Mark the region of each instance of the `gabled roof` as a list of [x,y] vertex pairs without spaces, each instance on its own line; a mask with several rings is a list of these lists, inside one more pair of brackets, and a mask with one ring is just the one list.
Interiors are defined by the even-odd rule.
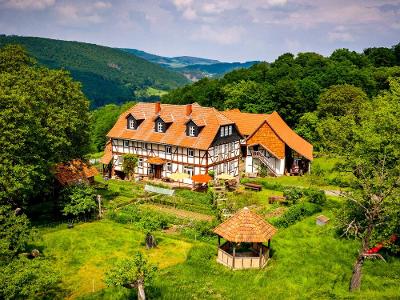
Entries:
[[76,159],[65,163],[61,163],[57,164],[54,168],[54,173],[55,177],[60,184],[64,186],[81,182],[87,182],[87,179],[94,176],[98,174],[97,168],[88,165],[79,159]]
[[313,160],[313,146],[305,140],[292,130],[280,116],[276,111],[267,116],[267,122],[271,127],[277,134],[286,144],[288,146],[295,151],[309,160]]
[[270,114],[259,114],[245,113],[235,108],[234,110],[224,111],[223,114],[230,119],[235,122],[242,135],[246,135],[249,139],[262,125],[265,121],[269,125],[284,143],[292,149],[309,160],[313,160],[313,146],[292,130],[280,116],[276,111]]
[[266,119],[267,114],[260,114],[246,113],[242,112],[238,109],[232,109],[234,110],[223,111],[222,113],[227,117],[236,123],[237,126],[239,130],[242,135],[248,136],[254,133],[262,124]]
[[252,212],[246,207],[237,212],[237,213],[216,227],[213,232],[224,238],[225,240],[233,242],[264,242],[270,239],[277,232],[276,228],[267,222],[260,216]]
[[[155,103],[138,103],[122,114],[114,126],[106,136],[110,138],[117,138],[137,140],[154,143],[167,144],[198,149],[207,150],[211,145],[221,125],[233,124],[234,122],[215,109],[208,107],[202,107],[196,103],[192,104],[192,112],[190,116],[186,116],[186,105],[161,104],[161,111],[156,115],[155,107]],[[186,136],[186,122],[190,119],[195,120],[199,123],[204,126],[197,137]],[[145,118],[136,130],[127,129],[127,125],[126,116],[130,114],[134,116],[139,116]],[[165,133],[159,133],[154,131],[154,120],[159,116],[165,121],[171,121],[170,125]]]

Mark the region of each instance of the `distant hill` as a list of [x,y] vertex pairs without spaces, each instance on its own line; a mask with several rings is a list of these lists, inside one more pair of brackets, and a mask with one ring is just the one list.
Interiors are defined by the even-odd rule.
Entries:
[[23,45],[32,56],[36,58],[38,62],[50,68],[63,68],[70,71],[74,79],[82,83],[84,93],[91,101],[91,107],[98,107],[108,103],[120,103],[133,99],[135,94],[140,94],[140,91],[148,90],[149,87],[159,90],[167,90],[181,86],[189,82],[183,75],[160,66],[130,53],[113,48],[86,43],[58,40],[43,38],[0,35],[0,47],[10,43]]
[[205,77],[219,77],[232,70],[240,68],[246,68],[250,67],[259,61],[253,61],[241,63],[237,62],[230,63],[211,59],[187,56],[167,57],[156,55],[136,49],[131,49],[123,48],[122,50],[140,57],[147,60],[158,64],[169,69],[182,73],[184,76],[192,81],[196,81]]
[[258,63],[258,61],[250,61],[243,63],[238,62],[228,63],[219,63],[206,65],[202,64],[195,64],[180,68],[176,68],[175,70],[181,73],[190,80],[195,81],[205,77],[219,77],[233,70],[243,68],[248,68],[253,65]]
[[170,57],[166,57],[153,54],[139,50],[135,49],[120,48],[122,50],[152,62],[162,65],[166,67],[175,68],[179,68],[191,65],[197,64],[201,64],[205,65],[219,63],[219,61],[210,59],[194,57],[186,56]]

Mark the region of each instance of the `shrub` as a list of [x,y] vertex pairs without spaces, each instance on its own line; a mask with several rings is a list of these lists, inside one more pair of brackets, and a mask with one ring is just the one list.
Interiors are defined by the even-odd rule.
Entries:
[[284,190],[283,195],[284,196],[285,196],[287,201],[290,205],[295,204],[303,197],[303,189],[297,188],[288,188]]
[[63,189],[62,193],[61,198],[62,211],[64,215],[76,217],[83,216],[93,213],[97,208],[94,190],[89,186],[83,183],[72,186]]
[[321,211],[321,207],[318,205],[313,203],[303,202],[302,203],[296,204],[290,207],[280,218],[273,220],[272,221],[273,224],[278,227],[282,227],[286,228],[291,225],[299,221],[305,217],[310,216],[316,213]]
[[112,211],[107,214],[108,218],[118,223],[124,224],[131,223],[135,223],[139,227],[146,230],[150,231],[154,231],[166,228],[169,224],[179,222],[176,218],[150,210],[146,210],[142,209],[135,205],[129,205],[118,211]]
[[310,188],[304,190],[305,201],[316,204],[321,206],[325,204],[326,200],[327,200],[325,192],[323,190],[319,190]]

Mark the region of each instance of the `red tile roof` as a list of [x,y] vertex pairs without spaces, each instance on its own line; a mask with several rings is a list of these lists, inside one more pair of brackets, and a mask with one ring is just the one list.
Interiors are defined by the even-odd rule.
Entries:
[[276,228],[263,219],[262,217],[252,212],[246,207],[237,212],[237,213],[216,227],[213,232],[224,238],[225,240],[233,242],[264,242],[270,239],[277,232]]
[[267,121],[270,126],[285,143],[292,149],[312,162],[313,158],[313,146],[293,131],[280,116],[277,112],[273,112],[273,113],[267,116]]
[[87,179],[94,176],[98,174],[97,168],[88,165],[81,160],[76,159],[69,162],[57,164],[54,168],[54,174],[56,178],[60,183],[62,185],[68,185],[77,183],[82,182],[87,182]]
[[262,124],[265,120],[267,115],[263,114],[259,114],[247,113],[242,112],[238,109],[232,109],[234,110],[223,111],[222,113],[228,118],[235,122],[239,130],[242,135],[248,136],[254,133]]
[[[121,115],[114,126],[107,135],[110,138],[117,138],[137,140],[154,143],[167,144],[204,150],[208,149],[216,136],[221,125],[233,124],[234,122],[215,109],[208,107],[202,107],[196,103],[192,104],[192,112],[190,116],[186,116],[186,105],[181,105],[161,104],[161,111],[157,116],[155,113],[155,103],[138,103]],[[203,127],[197,137],[191,137],[186,135],[186,123],[191,119],[198,125]],[[171,122],[165,133],[159,133],[154,131],[154,120],[159,115],[165,122]],[[130,114],[138,119],[144,119],[136,130],[127,129],[127,122],[126,117]]]
[[272,128],[282,141],[292,149],[309,160],[313,160],[313,146],[293,131],[280,116],[276,111],[270,114],[259,114],[245,113],[235,108],[234,110],[224,111],[223,114],[230,119],[235,122],[239,130],[242,134],[250,137],[259,129],[264,122],[267,122],[270,127]]
[[105,147],[104,153],[101,159],[100,160],[101,163],[105,164],[109,164],[112,158],[112,146],[111,141],[108,141]]

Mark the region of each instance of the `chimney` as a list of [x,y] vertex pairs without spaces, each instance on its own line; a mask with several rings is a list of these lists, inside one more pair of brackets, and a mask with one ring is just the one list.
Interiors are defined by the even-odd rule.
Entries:
[[161,110],[161,106],[160,102],[156,102],[155,105],[155,114],[159,114]]
[[190,116],[192,113],[192,104],[187,104],[186,107],[186,116]]

